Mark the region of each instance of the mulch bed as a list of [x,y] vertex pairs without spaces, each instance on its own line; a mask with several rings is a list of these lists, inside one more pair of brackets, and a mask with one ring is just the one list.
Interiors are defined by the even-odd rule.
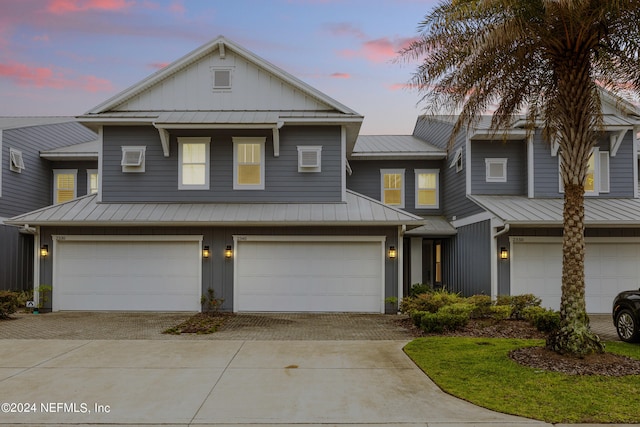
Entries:
[[[610,353],[594,354],[581,358],[561,355],[544,347],[527,347],[511,351],[509,357],[519,364],[536,369],[563,373],[569,375],[589,375],[612,376],[640,375],[640,360],[633,359],[623,356]],[[539,331],[526,321],[510,320],[499,321],[483,320],[471,320],[467,326],[457,331],[449,331],[442,334],[427,334],[416,327],[410,319],[402,319],[402,325],[411,331],[416,337],[433,336],[454,336],[496,338],[531,339],[546,339],[547,335]]]

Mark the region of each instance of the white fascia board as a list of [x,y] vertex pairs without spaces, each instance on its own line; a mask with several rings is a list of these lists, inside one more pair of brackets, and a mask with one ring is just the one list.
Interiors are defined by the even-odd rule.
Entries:
[[378,152],[374,153],[355,153],[351,154],[350,158],[356,160],[413,160],[411,159],[420,160],[440,160],[447,157],[446,153],[418,152],[403,153],[399,152]]
[[452,226],[457,229],[457,228],[489,220],[491,220],[496,217],[491,212],[486,211],[481,213],[473,215],[457,220],[451,221]]
[[534,143],[533,134],[530,134],[527,139],[527,159],[528,167],[527,174],[528,190],[527,190],[529,198],[535,198],[535,179],[534,148]]
[[518,129],[516,130],[493,131],[491,130],[474,130],[469,135],[469,139],[474,140],[496,140],[500,139],[513,140],[520,140],[525,139],[527,135],[527,131]]

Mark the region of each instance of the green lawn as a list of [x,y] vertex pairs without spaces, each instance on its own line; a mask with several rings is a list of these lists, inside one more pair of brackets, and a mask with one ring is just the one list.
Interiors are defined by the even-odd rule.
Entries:
[[[451,337],[430,337],[415,340],[405,347],[405,351],[432,380],[447,393],[495,411],[556,423],[640,423],[640,376],[611,377],[597,376],[574,376],[538,370],[522,366],[509,359],[508,352],[513,349],[544,344],[541,340],[495,339]],[[606,351],[640,359],[640,345],[612,342],[606,344]]]

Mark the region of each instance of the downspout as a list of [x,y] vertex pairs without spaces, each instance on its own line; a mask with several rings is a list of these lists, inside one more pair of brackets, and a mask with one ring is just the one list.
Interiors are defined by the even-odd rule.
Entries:
[[[496,231],[493,235],[493,237],[491,240],[491,298],[493,299],[497,298],[498,294],[498,264],[500,261],[498,257],[498,247],[497,243],[498,237],[509,232],[510,228],[510,224],[508,222],[500,231]],[[495,230],[499,227],[494,227]]]
[[404,253],[403,249],[404,245],[403,238],[406,231],[406,225],[401,225],[398,229],[398,255],[397,259],[398,269],[398,289],[397,306],[398,313],[400,310],[400,304],[403,297],[403,280],[404,272],[403,268],[404,264]]

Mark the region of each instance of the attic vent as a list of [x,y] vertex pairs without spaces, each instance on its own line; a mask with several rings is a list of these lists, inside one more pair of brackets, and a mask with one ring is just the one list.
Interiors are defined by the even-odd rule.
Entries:
[[321,156],[322,146],[298,146],[298,172],[321,172]]
[[231,69],[212,69],[213,77],[213,90],[231,89]]
[[463,167],[462,156],[462,148],[458,148],[458,150],[456,151],[450,164],[450,168],[451,168],[455,167],[456,171],[457,172],[458,172],[462,171]]
[[146,146],[122,146],[122,161],[121,159],[122,172],[145,172],[145,158]]
[[10,170],[14,172],[21,173],[25,168],[22,153],[23,152],[10,148]]

